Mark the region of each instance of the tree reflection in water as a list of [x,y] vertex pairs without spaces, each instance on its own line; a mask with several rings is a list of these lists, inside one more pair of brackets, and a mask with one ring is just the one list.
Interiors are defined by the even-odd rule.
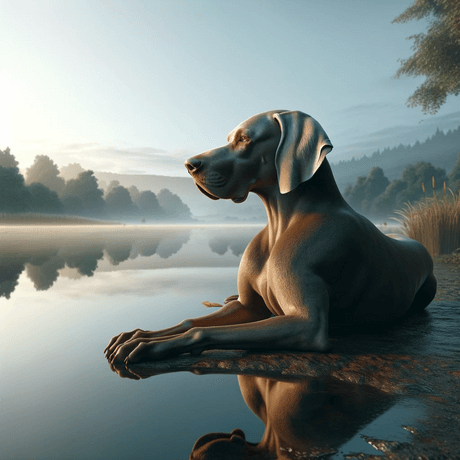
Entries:
[[242,255],[247,246],[254,236],[254,231],[246,227],[224,227],[222,228],[216,228],[213,233],[213,237],[209,241],[209,246],[212,251],[220,255],[224,255],[229,249],[234,256],[239,257]]
[[129,259],[134,259],[140,256],[149,257],[156,254],[162,259],[166,259],[177,253],[189,241],[191,228],[178,228],[173,229],[155,229],[147,233],[132,234],[95,232],[81,235],[76,232],[74,236],[71,229],[67,229],[57,235],[55,230],[53,236],[43,237],[43,232],[35,235],[33,231],[28,233],[22,241],[19,237],[3,238],[0,244],[0,296],[9,299],[17,286],[21,274],[25,269],[27,277],[33,282],[36,291],[43,291],[51,288],[59,276],[59,271],[65,267],[76,269],[79,275],[90,277],[94,274],[98,266],[98,262],[104,258],[104,253],[111,266],[116,266]]
[[[8,299],[17,287],[20,275],[25,271],[37,291],[44,291],[52,287],[60,275],[59,271],[67,267],[76,270],[77,278],[83,276],[92,277],[98,268],[98,262],[105,258],[111,266],[115,267],[128,260],[144,257],[158,256],[159,260],[165,260],[179,253],[189,241],[193,226],[166,226],[124,227],[118,226],[105,229],[82,229],[78,227],[54,228],[26,228],[2,227],[0,242],[0,297]],[[248,244],[261,228],[252,226],[217,226],[203,227],[193,231],[202,232],[208,240],[209,247],[212,253],[231,258],[233,262],[237,262]],[[194,255],[186,256],[181,252],[181,260],[177,260],[177,266],[193,261]],[[215,266],[223,266],[222,261]],[[199,264],[204,262],[195,261]]]

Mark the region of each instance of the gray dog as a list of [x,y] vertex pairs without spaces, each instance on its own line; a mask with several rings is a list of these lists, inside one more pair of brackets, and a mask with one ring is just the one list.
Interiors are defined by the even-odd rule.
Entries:
[[242,123],[229,134],[227,145],[190,158],[184,163],[200,191],[212,199],[231,199],[236,203],[244,202],[251,190],[263,200],[268,216],[268,225],[250,242],[242,258],[238,274],[238,295],[218,310],[204,317],[186,320],[176,326],[160,331],[144,331],[139,329],[113,337],[105,351],[109,360],[131,362],[169,357],[187,352],[198,354],[207,349],[325,351],[329,349],[329,325],[365,324],[390,322],[426,307],[434,297],[436,289],[432,258],[420,243],[398,235],[384,236],[372,223],[349,207],[339,192],[326,157],[333,147],[324,130],[316,120],[300,111],[269,111],[252,117]]

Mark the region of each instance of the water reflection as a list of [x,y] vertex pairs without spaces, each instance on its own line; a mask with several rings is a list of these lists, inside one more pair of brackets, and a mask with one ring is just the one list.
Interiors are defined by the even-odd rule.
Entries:
[[[249,442],[241,429],[237,428],[229,433],[216,432],[205,434],[198,439],[193,446],[190,458],[194,460],[239,459],[288,459],[317,458],[338,453],[339,449],[346,450],[355,449],[366,450],[366,445],[358,434],[372,422],[395,405],[399,397],[374,387],[334,378],[330,376],[318,377],[279,376],[275,378],[263,376],[263,372],[256,371],[256,375],[238,375],[240,390],[245,402],[252,412],[263,422],[265,428],[262,438],[257,442]],[[171,361],[169,370],[160,370],[154,366],[145,366],[139,374],[134,374],[140,369],[131,369],[118,364],[110,367],[122,377],[137,379],[179,370]],[[210,368],[196,368],[188,367],[190,371],[207,374],[215,367],[211,363]]]
[[257,443],[246,442],[244,433],[237,429],[229,433],[209,433],[199,438],[193,447],[190,458],[194,460],[202,460],[223,458],[242,459],[278,459],[282,458],[297,459],[324,456],[333,454],[363,428],[393,405],[396,398],[371,387],[330,379],[306,379],[285,381],[245,375],[239,375],[238,380],[243,397],[250,410],[264,422],[265,430],[262,439]]
[[0,296],[9,299],[18,284],[19,277],[24,270],[38,292],[51,288],[59,276],[59,271],[65,268],[75,269],[80,276],[92,277],[98,267],[98,261],[102,260],[105,256],[110,265],[116,266],[129,259],[134,259],[140,256],[149,257],[157,254],[161,259],[166,259],[177,253],[189,240],[191,228],[178,228],[173,231],[159,228],[154,231],[154,236],[144,233],[129,233],[93,232],[89,231],[85,233],[77,232],[72,234],[72,229],[62,230],[58,232],[54,229],[49,237],[31,232],[23,232],[21,238],[10,236],[11,239],[3,238],[0,244]]
[[228,250],[237,257],[240,257],[243,253],[245,249],[254,236],[253,232],[248,232],[246,228],[230,227],[225,228],[220,228],[215,231],[213,236],[209,242],[209,246],[212,251],[213,252],[223,256]]
[[[38,292],[50,289],[60,276],[64,275],[77,280],[82,277],[91,277],[101,266],[100,262],[104,260],[106,270],[118,269],[120,265],[141,258],[147,259],[157,255],[155,264],[145,264],[128,267],[138,269],[163,268],[187,266],[223,266],[236,265],[249,242],[258,231],[259,227],[214,227],[202,228],[182,226],[166,227],[119,227],[100,228],[74,227],[59,228],[53,227],[20,228],[4,227],[0,229],[0,296],[9,299],[18,284],[19,278],[24,271]],[[192,232],[197,234],[195,244],[189,244]],[[223,260],[219,263],[216,262],[210,254],[216,254]],[[165,262],[172,257],[172,262]],[[205,249],[209,247],[207,255]],[[186,246],[188,251],[183,251]]]
[[[181,252],[181,256],[172,263],[158,263],[154,266],[145,264],[130,267],[138,269],[179,267],[184,266],[209,266],[210,262],[217,266],[237,265],[247,245],[263,226],[214,226],[204,227],[182,226],[139,226],[123,227],[100,226],[92,227],[0,227],[0,296],[9,299],[18,284],[20,275],[25,271],[37,291],[49,290],[63,273],[77,280],[82,277],[91,277],[100,267],[99,261],[106,260],[112,269],[127,261],[132,261],[140,257],[149,258],[156,255],[163,261],[177,255]],[[196,241],[195,248],[191,248],[190,239],[193,232],[201,232],[203,238]],[[214,254],[222,257],[221,263],[211,262]],[[71,275],[67,269],[75,269]],[[187,246],[187,252],[182,251]]]

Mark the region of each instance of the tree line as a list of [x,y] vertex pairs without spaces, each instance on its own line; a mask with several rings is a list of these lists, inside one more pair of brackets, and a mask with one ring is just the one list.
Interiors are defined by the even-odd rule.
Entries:
[[344,186],[348,181],[348,177],[349,171],[354,171],[356,175],[367,175],[370,169],[375,166],[381,167],[386,173],[390,180],[396,178],[400,175],[402,170],[410,164],[417,161],[432,162],[435,155],[437,166],[450,170],[455,164],[460,143],[460,126],[455,129],[450,130],[445,133],[439,129],[431,136],[422,142],[417,141],[412,145],[405,145],[401,144],[394,147],[376,151],[371,155],[364,155],[358,159],[344,160],[332,163],[336,180],[340,186]]
[[408,166],[402,171],[401,178],[390,182],[380,167],[373,167],[367,176],[359,176],[356,180],[354,185],[349,185],[344,191],[344,196],[348,203],[357,211],[371,217],[386,217],[403,207],[405,203],[419,201],[426,196],[442,196],[450,190],[454,193],[460,193],[460,152],[457,161],[451,172],[447,175],[445,169],[433,166],[430,162],[418,162]]
[[63,169],[76,173],[74,177],[67,180],[63,177],[57,165],[46,155],[36,155],[34,162],[26,171],[25,175],[21,174],[17,161],[8,147],[4,151],[0,150],[0,212],[7,213],[23,213],[28,212],[54,214],[64,214],[97,218],[119,219],[182,220],[191,220],[192,216],[189,208],[178,196],[167,189],[163,189],[156,195],[151,190],[139,191],[134,185],[128,189],[113,180],[105,191],[100,187],[93,171],[84,169],[78,164],[70,165]]

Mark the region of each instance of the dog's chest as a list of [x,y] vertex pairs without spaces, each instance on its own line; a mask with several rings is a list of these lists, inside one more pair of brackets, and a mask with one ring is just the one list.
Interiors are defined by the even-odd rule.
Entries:
[[246,252],[244,257],[240,266],[240,276],[246,281],[248,281],[251,287],[259,296],[263,298],[265,305],[269,308],[271,312],[278,315],[282,313],[278,303],[274,294],[272,277],[275,275],[274,258],[269,253],[259,246],[251,249]]

